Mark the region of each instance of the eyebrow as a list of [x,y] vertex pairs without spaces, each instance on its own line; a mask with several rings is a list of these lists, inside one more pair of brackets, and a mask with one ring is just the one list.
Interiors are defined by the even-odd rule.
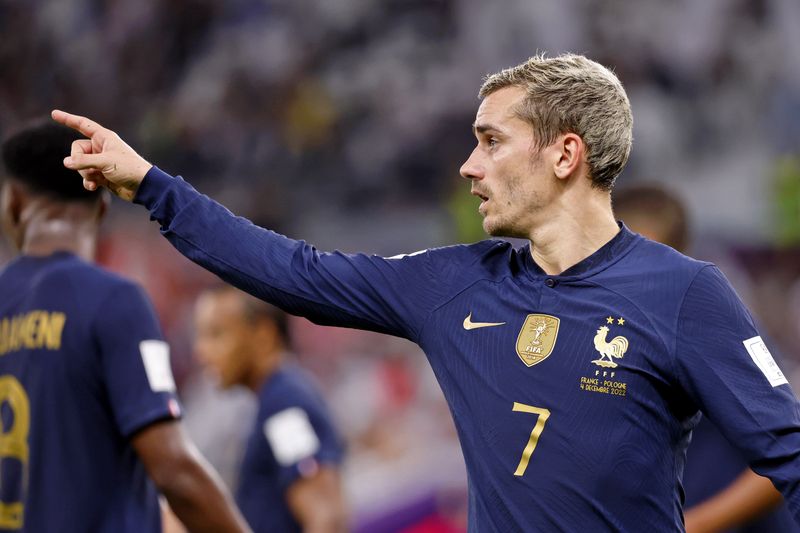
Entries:
[[472,128],[473,133],[477,133],[484,134],[490,132],[503,133],[500,128],[490,124],[483,124],[473,123]]

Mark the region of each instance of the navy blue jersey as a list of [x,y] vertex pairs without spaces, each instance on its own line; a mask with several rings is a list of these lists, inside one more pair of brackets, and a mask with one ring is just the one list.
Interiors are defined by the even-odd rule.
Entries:
[[469,529],[474,532],[559,531],[679,531],[683,529],[681,480],[687,443],[701,411],[720,427],[758,473],[770,477],[784,495],[795,518],[800,514],[800,408],[789,386],[765,348],[745,307],[716,266],[691,259],[622,228],[609,243],[559,276],[547,275],[533,261],[529,247],[516,250],[507,242],[493,241],[428,250],[391,259],[361,254],[320,253],[311,246],[259,228],[192,189],[187,183],[153,168],[143,182],[136,197],[161,224],[163,233],[182,253],[243,290],[323,324],[363,328],[405,337],[419,343],[426,353],[450,407],[464,452],[469,482]]
[[152,310],[141,290],[135,285],[65,252],[45,257],[19,256],[0,273],[0,399],[3,428],[0,440],[0,530],[46,532],[156,532],[161,530],[157,493],[128,441],[130,436],[151,423],[179,415],[166,349]]
[[281,532],[289,533],[303,531],[287,506],[286,491],[299,478],[314,475],[322,465],[338,465],[342,460],[343,448],[321,396],[308,377],[300,369],[286,365],[269,377],[258,393],[258,412],[253,430],[248,438],[240,472],[236,500],[238,505],[254,533]]

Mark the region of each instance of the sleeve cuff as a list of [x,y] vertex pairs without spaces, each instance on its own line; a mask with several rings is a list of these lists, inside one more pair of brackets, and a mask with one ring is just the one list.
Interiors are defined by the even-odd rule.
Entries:
[[179,403],[175,398],[169,397],[165,405],[158,405],[138,416],[130,419],[125,422],[120,429],[121,433],[128,439],[140,431],[153,424],[163,421],[174,421],[182,419],[182,411]]
[[175,178],[153,165],[146,174],[141,182],[132,203],[134,203],[145,206],[147,209],[152,211],[166,190],[175,182]]

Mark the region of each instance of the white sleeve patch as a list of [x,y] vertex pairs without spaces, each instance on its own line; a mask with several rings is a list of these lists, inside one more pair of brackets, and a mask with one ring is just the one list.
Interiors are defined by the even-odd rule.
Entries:
[[320,447],[320,441],[305,411],[298,407],[292,407],[284,410],[272,416],[266,420],[263,427],[266,438],[278,463],[284,466],[289,466],[316,453]]
[[773,387],[789,383],[771,355],[767,347],[759,335],[746,340],[743,343],[755,364],[760,369],[771,385]]
[[174,392],[176,388],[170,365],[170,353],[169,346],[166,342],[159,340],[146,340],[140,342],[139,346],[146,373],[150,387],[155,392]]

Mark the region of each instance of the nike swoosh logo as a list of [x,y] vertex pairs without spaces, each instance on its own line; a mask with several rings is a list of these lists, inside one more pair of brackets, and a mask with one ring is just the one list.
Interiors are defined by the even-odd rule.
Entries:
[[505,322],[473,322],[471,319],[471,311],[464,320],[463,323],[463,328],[466,330],[470,330],[487,327],[500,326],[505,324]]

